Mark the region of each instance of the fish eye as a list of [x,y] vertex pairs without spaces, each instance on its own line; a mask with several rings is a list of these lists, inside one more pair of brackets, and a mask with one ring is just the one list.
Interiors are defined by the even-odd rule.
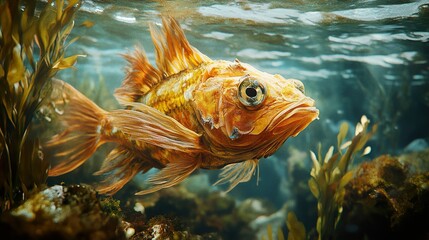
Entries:
[[266,90],[264,86],[260,82],[253,78],[252,79],[249,75],[245,75],[240,81],[240,83],[238,87],[238,98],[243,105],[248,107],[252,107],[260,105],[264,100],[266,95]]

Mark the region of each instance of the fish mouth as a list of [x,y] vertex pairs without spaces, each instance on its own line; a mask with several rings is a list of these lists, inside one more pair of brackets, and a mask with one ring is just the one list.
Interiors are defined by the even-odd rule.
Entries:
[[290,104],[285,108],[275,115],[268,127],[269,131],[276,135],[280,134],[283,135],[288,135],[285,137],[293,136],[293,137],[297,135],[309,125],[313,120],[317,119],[319,114],[319,110],[315,106],[314,100],[306,96],[305,98]]

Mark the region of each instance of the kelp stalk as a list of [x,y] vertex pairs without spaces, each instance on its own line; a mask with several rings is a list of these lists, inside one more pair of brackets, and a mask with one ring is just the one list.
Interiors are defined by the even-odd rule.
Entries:
[[48,1],[40,13],[36,9],[36,1],[29,1],[8,0],[0,2],[0,92],[0,180],[0,212],[7,210],[16,202],[25,198],[30,190],[45,183],[49,165],[42,153],[38,138],[31,135],[31,123],[44,97],[50,93],[50,81],[59,71],[73,66],[78,56],[65,57],[66,39],[72,30],[74,17],[81,4],[81,0],[70,0],[66,5],[63,0]]

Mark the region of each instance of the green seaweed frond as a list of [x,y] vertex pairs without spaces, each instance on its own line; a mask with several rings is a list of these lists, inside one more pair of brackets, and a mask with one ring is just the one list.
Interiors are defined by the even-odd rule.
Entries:
[[312,193],[318,202],[317,208],[318,212],[318,217],[316,227],[318,233],[319,239],[332,239],[335,228],[341,217],[343,202],[345,194],[345,187],[353,177],[353,171],[349,169],[355,156],[362,151],[361,156],[370,153],[370,147],[365,147],[367,142],[376,131],[377,125],[373,126],[371,130],[368,130],[369,122],[366,116],[362,116],[361,120],[356,127],[355,134],[351,141],[344,142],[348,131],[348,124],[344,122],[341,126],[337,138],[337,151],[334,155],[334,148],[332,145],[323,158],[321,152],[321,147],[319,144],[318,155],[311,151],[311,158],[313,162],[313,166],[311,172],[311,177],[308,183]]
[[50,81],[60,70],[72,67],[76,61],[78,55],[65,57],[66,40],[72,29],[74,16],[81,4],[81,0],[69,0],[66,5],[63,0],[48,1],[40,12],[36,8],[37,1],[25,0],[6,0],[0,2],[0,120],[0,212],[10,209],[15,202],[24,199],[30,190],[45,183],[49,164],[43,156],[39,142],[38,137],[31,133],[31,123],[42,101],[50,92]]
[[[288,229],[288,240],[305,240],[306,238],[306,232],[304,224],[298,220],[296,216],[293,212],[289,212],[287,216],[286,223],[286,225]],[[267,226],[267,236],[262,236],[262,240],[273,240],[275,237],[272,227],[269,223]],[[285,240],[285,237],[280,227],[277,231],[277,240]]]

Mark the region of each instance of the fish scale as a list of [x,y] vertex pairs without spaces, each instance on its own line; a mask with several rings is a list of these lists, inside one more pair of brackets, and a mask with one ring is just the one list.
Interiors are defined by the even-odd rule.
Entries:
[[185,98],[185,92],[189,90],[192,87],[194,87],[201,81],[202,75],[204,71],[201,66],[191,71],[183,71],[168,78],[152,89],[145,95],[141,98],[141,102],[158,110],[174,118],[183,124],[184,123],[183,118],[181,113],[186,112],[188,117],[194,117],[188,115],[191,114],[189,98],[187,101]]

